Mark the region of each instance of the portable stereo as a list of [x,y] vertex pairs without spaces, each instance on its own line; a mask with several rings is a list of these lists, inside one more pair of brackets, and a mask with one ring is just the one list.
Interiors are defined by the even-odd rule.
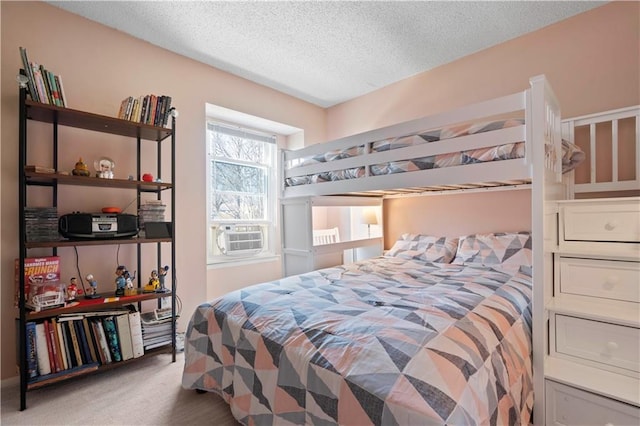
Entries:
[[138,219],[137,215],[125,214],[81,213],[73,213],[64,215],[59,218],[59,233],[66,238],[75,239],[98,239],[129,238],[138,235]]

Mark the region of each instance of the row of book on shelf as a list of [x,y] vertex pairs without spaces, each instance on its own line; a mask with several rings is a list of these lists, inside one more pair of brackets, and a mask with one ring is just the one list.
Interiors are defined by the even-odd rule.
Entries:
[[145,351],[172,343],[172,320],[151,321],[132,306],[120,310],[100,311],[64,314],[39,321],[30,321],[26,323],[27,362],[29,381],[35,382],[73,371],[84,370],[94,370],[103,365],[125,361],[143,356]]
[[172,98],[169,96],[159,96],[151,94],[152,95],[141,96],[137,98],[130,96],[126,98],[122,101],[117,118],[156,126],[166,127],[171,109],[171,102]]
[[67,101],[62,82],[62,77],[48,70],[41,64],[28,60],[26,48],[19,47],[25,75],[28,79],[27,84],[28,91],[30,96],[33,101],[60,107],[67,107]]

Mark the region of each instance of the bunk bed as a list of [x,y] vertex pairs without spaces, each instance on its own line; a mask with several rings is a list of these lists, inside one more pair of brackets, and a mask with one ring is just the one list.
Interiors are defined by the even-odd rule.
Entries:
[[[525,233],[462,236],[455,241],[439,236],[404,235],[386,256],[294,276],[236,291],[197,308],[187,328],[183,387],[219,393],[230,405],[235,418],[244,424],[280,423],[293,424],[530,424],[534,394],[543,395],[542,359],[544,323],[531,318],[544,309],[530,302],[542,295],[543,278],[552,274],[550,230],[556,220],[549,204],[566,196],[562,171],[574,166],[580,151],[564,155],[559,105],[545,76],[536,76],[526,90],[443,113],[284,153],[283,198],[323,195],[379,195],[487,188],[531,188],[532,229]],[[436,165],[444,156],[464,158],[457,166],[445,158],[448,168]],[[489,156],[473,155],[480,150],[490,151]]]

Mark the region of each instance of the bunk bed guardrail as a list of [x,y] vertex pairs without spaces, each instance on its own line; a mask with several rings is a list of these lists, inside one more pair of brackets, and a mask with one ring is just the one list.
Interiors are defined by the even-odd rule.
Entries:
[[[589,167],[588,178],[586,182],[576,182],[574,172],[568,178],[568,190],[570,199],[575,198],[575,194],[618,191],[640,191],[640,105],[628,107],[566,119],[562,121],[562,133],[564,138],[580,146],[587,155]],[[631,157],[624,158],[621,154],[621,149],[625,152],[635,152]]]
[[[523,91],[466,106],[453,110],[295,150],[282,150],[282,189],[283,198],[306,196],[367,193],[379,195],[530,184],[534,174],[534,161],[540,156],[540,168],[554,174],[556,182],[561,180],[561,162],[560,113],[558,103],[544,75],[530,78],[531,87]],[[472,123],[488,123],[513,119],[518,117],[522,122],[484,132],[462,132],[460,136],[417,144],[399,144],[398,148],[375,151],[374,145],[383,141],[425,134],[437,129],[449,130]],[[510,154],[502,159],[499,155],[491,161],[482,162],[465,153],[492,147],[507,146],[519,153],[515,158]],[[424,160],[427,156],[460,155],[464,151],[462,164],[449,167],[436,167]],[[413,162],[406,171],[375,175],[371,170],[382,165],[398,162]],[[349,175],[347,179],[334,178],[311,180],[307,183],[287,186],[287,180],[311,176],[335,176],[336,174]]]

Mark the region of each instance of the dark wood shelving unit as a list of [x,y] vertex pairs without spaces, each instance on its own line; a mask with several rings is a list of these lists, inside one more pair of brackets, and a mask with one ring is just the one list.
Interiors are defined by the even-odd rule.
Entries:
[[[118,367],[161,353],[172,353],[172,362],[176,361],[176,295],[175,200],[175,135],[176,123],[175,114],[171,115],[171,128],[160,127],[77,110],[44,104],[27,99],[27,88],[21,87],[19,91],[19,200],[19,249],[18,268],[19,280],[17,316],[19,328],[20,410],[26,409],[26,392],[73,378]],[[137,305],[139,311],[143,301],[157,300],[158,306],[163,298],[170,298],[172,312],[171,329],[172,335],[170,344],[145,351],[144,355],[127,360],[105,364],[89,364],[34,378],[28,376],[26,322],[40,322],[60,315],[87,312],[106,311],[126,305]],[[157,265],[170,265],[169,272],[166,278],[168,293],[143,293],[139,279],[136,295],[116,297],[114,293],[103,293],[99,299],[81,299],[64,307],[45,309],[37,312],[27,309],[25,289],[24,261],[30,249],[50,249],[53,256],[57,256],[57,249],[63,247],[74,247],[115,245],[132,244],[137,245],[137,271],[141,270],[142,247],[155,247]],[[68,240],[64,239],[49,241],[27,241],[25,211],[27,207],[27,195],[29,187],[44,187],[51,190],[51,207],[58,207],[58,191],[71,190],[74,186],[92,187],[99,191],[103,189],[119,189],[135,191],[140,209],[140,193],[153,193],[157,200],[170,199],[171,204],[170,215],[171,236],[164,238],[146,238],[143,232],[133,238]],[[60,126],[68,127],[131,138],[135,144],[136,166],[135,179],[108,179],[89,176],[77,176],[59,172],[58,165],[58,130]],[[36,170],[27,168],[28,124],[32,121],[47,123],[52,126],[52,166]],[[171,145],[171,164],[168,183],[161,180],[150,182],[141,180],[141,163],[142,141],[155,142],[156,156],[156,176],[163,177],[161,143],[166,140]],[[162,243],[170,243],[171,260],[162,260]],[[46,169],[56,171],[52,173],[42,172]],[[92,143],[90,136],[87,142]]]

